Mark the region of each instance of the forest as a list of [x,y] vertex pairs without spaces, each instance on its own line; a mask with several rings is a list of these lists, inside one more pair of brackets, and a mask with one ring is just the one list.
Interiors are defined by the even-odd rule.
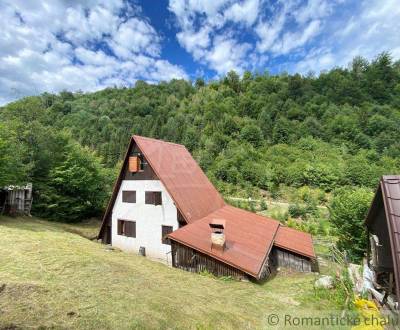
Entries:
[[[91,93],[63,91],[58,94],[44,93],[38,96],[27,97],[0,107],[0,187],[31,182],[35,189],[33,214],[41,217],[72,222],[94,216],[100,216],[104,209],[130,136],[136,134],[184,144],[224,196],[254,197],[264,192],[277,199],[287,187],[298,192],[308,188],[315,195],[318,204],[325,203],[336,193],[353,191],[368,204],[381,175],[400,173],[400,61],[394,62],[389,53],[383,53],[370,61],[358,56],[346,67],[337,67],[317,75],[311,72],[306,75],[281,73],[277,74],[244,72],[241,76],[233,71],[218,79],[209,81],[198,79],[194,81],[175,80],[153,84],[138,80],[133,87],[114,87]],[[290,216],[308,212],[297,205],[291,205]]]

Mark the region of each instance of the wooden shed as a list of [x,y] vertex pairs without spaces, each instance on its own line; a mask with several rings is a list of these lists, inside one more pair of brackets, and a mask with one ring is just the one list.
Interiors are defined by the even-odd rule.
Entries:
[[28,183],[26,186],[7,186],[0,189],[0,214],[19,215],[30,215],[33,197],[32,194],[32,184]]

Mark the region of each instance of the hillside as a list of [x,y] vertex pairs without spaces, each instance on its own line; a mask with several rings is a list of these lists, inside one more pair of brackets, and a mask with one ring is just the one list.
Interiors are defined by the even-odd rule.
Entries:
[[313,286],[315,274],[280,274],[264,284],[217,279],[207,276],[184,272],[133,254],[107,250],[105,246],[81,237],[80,233],[90,237],[98,230],[95,222],[84,225],[66,225],[29,218],[14,218],[0,217],[0,302],[0,328],[33,328],[44,327],[86,329],[99,328],[103,329],[150,328],[258,328],[267,326],[266,316],[273,312],[313,315],[335,309],[334,298],[315,293]]
[[213,182],[225,196],[252,197],[258,198],[261,190],[274,197],[282,195],[286,187],[296,190],[303,186],[313,188],[321,204],[329,198],[324,195],[344,186],[364,187],[374,189],[381,175],[400,172],[400,62],[393,63],[389,53],[383,53],[370,62],[357,56],[347,68],[337,68],[315,75],[253,73],[245,72],[241,77],[232,71],[218,80],[206,82],[199,79],[194,83],[182,80],[174,80],[152,85],[139,80],[133,88],[110,88],[93,93],[73,93],[65,91],[57,95],[46,93],[39,96],[25,98],[0,108],[0,186],[22,182],[33,182],[35,193],[34,214],[42,217],[74,222],[101,213],[117,169],[131,134],[149,136],[183,144],[188,148]]

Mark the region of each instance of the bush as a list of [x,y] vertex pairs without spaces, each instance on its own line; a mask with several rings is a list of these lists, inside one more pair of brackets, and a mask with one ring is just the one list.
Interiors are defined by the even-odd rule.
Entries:
[[306,208],[303,207],[298,204],[290,204],[288,210],[290,216],[295,218],[304,217],[306,216],[307,212]]
[[334,196],[329,207],[331,222],[335,225],[339,239],[338,244],[338,249],[347,251],[352,262],[360,262],[364,255],[366,250],[367,242],[366,232],[364,222],[365,217],[368,211],[372,198],[372,194],[370,190],[363,188],[354,189],[348,188],[342,188],[334,193]]
[[260,210],[265,211],[263,210],[268,210],[268,206],[264,198],[262,198],[260,202]]

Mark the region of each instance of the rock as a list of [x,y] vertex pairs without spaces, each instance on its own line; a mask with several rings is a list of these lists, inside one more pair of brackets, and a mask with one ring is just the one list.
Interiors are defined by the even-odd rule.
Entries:
[[316,280],[315,284],[314,284],[316,288],[323,288],[330,289],[334,287],[334,281],[332,276],[323,276]]

